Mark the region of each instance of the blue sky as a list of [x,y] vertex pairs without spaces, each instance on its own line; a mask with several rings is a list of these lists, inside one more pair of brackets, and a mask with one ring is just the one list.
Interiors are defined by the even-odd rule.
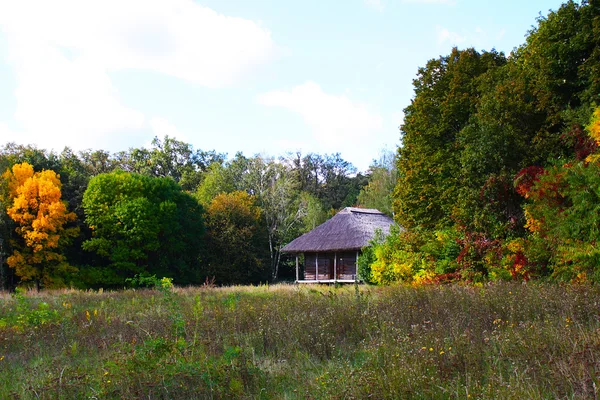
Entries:
[[496,49],[507,53],[524,42],[527,31],[536,24],[536,18],[560,7],[561,1],[418,0],[313,0],[293,1],[271,0],[105,0],[101,1],[67,0],[0,0],[0,144],[12,141],[60,151],[65,145],[77,150],[89,148],[116,151],[148,145],[154,136],[169,135],[192,144],[194,148],[235,154],[238,150],[249,156],[259,153],[276,156],[291,152],[337,153],[363,171],[383,148],[394,149],[400,144],[398,127],[402,122],[402,111],[413,97],[412,82],[418,69],[430,59],[448,54],[453,46],[483,50]]

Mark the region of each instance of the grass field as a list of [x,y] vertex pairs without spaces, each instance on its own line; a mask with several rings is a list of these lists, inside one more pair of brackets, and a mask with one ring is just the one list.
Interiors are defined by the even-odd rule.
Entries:
[[600,288],[528,284],[496,284],[481,288],[465,286],[399,287],[373,287],[277,286],[90,292],[70,290],[10,295],[0,293],[0,398],[13,398],[99,398],[179,399],[202,398],[301,399],[428,398],[505,398],[524,399],[569,398],[597,398],[600,387]]

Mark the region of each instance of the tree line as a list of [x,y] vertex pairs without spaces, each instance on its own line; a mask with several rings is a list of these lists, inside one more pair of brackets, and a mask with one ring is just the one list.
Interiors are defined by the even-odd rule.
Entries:
[[362,259],[365,279],[376,283],[405,282],[442,282],[460,280],[475,282],[498,279],[529,279],[534,277],[572,281],[600,281],[600,166],[598,153],[600,121],[600,1],[568,1],[557,10],[539,18],[522,45],[506,56],[503,52],[452,49],[450,54],[431,60],[419,70],[414,83],[414,98],[406,109],[397,156],[398,179],[393,195],[393,208],[399,228],[386,240],[380,240]]
[[[178,284],[200,284],[208,281],[218,284],[245,284],[290,279],[294,276],[291,263],[279,250],[284,244],[321,223],[341,208],[361,204],[371,207],[376,190],[368,180],[390,166],[378,160],[367,173],[360,173],[338,154],[326,155],[296,153],[277,158],[258,155],[249,158],[238,152],[232,159],[214,151],[194,150],[193,145],[168,137],[155,138],[149,148],[135,148],[113,154],[102,150],[75,152],[66,147],[61,153],[10,143],[0,149],[0,241],[3,261],[0,266],[0,283],[4,288],[22,284],[48,288],[66,286],[86,288],[105,287],[122,287],[128,279],[138,276],[168,276]],[[391,195],[386,188],[387,203],[391,213]]]
[[0,152],[0,171],[4,171],[0,199],[0,231],[4,260],[0,278],[4,286],[27,282],[48,287],[70,285],[84,287],[119,286],[135,274],[166,275],[180,284],[192,284],[214,279],[218,283],[258,283],[292,276],[290,263],[278,250],[290,240],[314,227],[345,206],[358,205],[375,208],[394,216],[397,225],[386,239],[380,237],[362,255],[359,267],[363,280],[374,283],[470,281],[540,278],[558,280],[600,282],[600,152],[600,0],[569,1],[538,20],[523,44],[510,53],[453,48],[449,54],[431,60],[417,72],[411,104],[407,107],[396,157],[385,154],[363,175],[338,155],[292,154],[278,158],[237,154],[232,159],[213,151],[194,150],[191,145],[168,137],[154,140],[150,148],[131,149],[113,154],[101,150],[76,153],[66,148],[61,154],[8,143]]

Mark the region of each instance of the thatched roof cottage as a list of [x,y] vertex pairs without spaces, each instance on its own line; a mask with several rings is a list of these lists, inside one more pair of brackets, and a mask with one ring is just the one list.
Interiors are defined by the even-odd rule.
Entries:
[[[282,252],[296,254],[296,283],[316,283],[357,282],[357,261],[361,249],[368,245],[369,241],[373,239],[377,230],[381,230],[384,235],[389,234],[390,227],[393,223],[392,219],[378,210],[347,207],[338,213],[329,220],[294,240],[282,248]],[[298,255],[304,253],[304,277],[300,279],[300,268]]]

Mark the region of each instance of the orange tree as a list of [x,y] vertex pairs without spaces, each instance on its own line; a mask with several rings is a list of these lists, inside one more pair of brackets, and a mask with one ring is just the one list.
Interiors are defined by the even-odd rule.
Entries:
[[14,165],[11,169],[7,169],[3,176],[8,184],[8,188],[5,201],[7,215],[15,222],[17,237],[13,242],[13,254],[7,259],[7,263],[10,267],[15,269],[16,275],[23,281],[34,281],[39,289],[40,283],[47,287],[63,286],[66,274],[76,270],[66,262],[65,256],[61,253],[61,248],[69,238],[77,235],[77,229],[65,227],[68,222],[73,221],[76,217],[74,213],[69,213],[65,204],[61,199],[61,183],[58,176],[54,171],[46,170],[35,172],[32,166],[26,162]]
[[236,191],[231,193],[223,193],[216,196],[207,208],[207,246],[210,250],[206,255],[203,264],[203,273],[208,279],[213,279],[220,284],[242,284],[263,282],[269,280],[269,267],[263,260],[268,259],[263,243],[266,235],[265,229],[261,227],[261,210],[255,203],[255,198],[243,191]]

